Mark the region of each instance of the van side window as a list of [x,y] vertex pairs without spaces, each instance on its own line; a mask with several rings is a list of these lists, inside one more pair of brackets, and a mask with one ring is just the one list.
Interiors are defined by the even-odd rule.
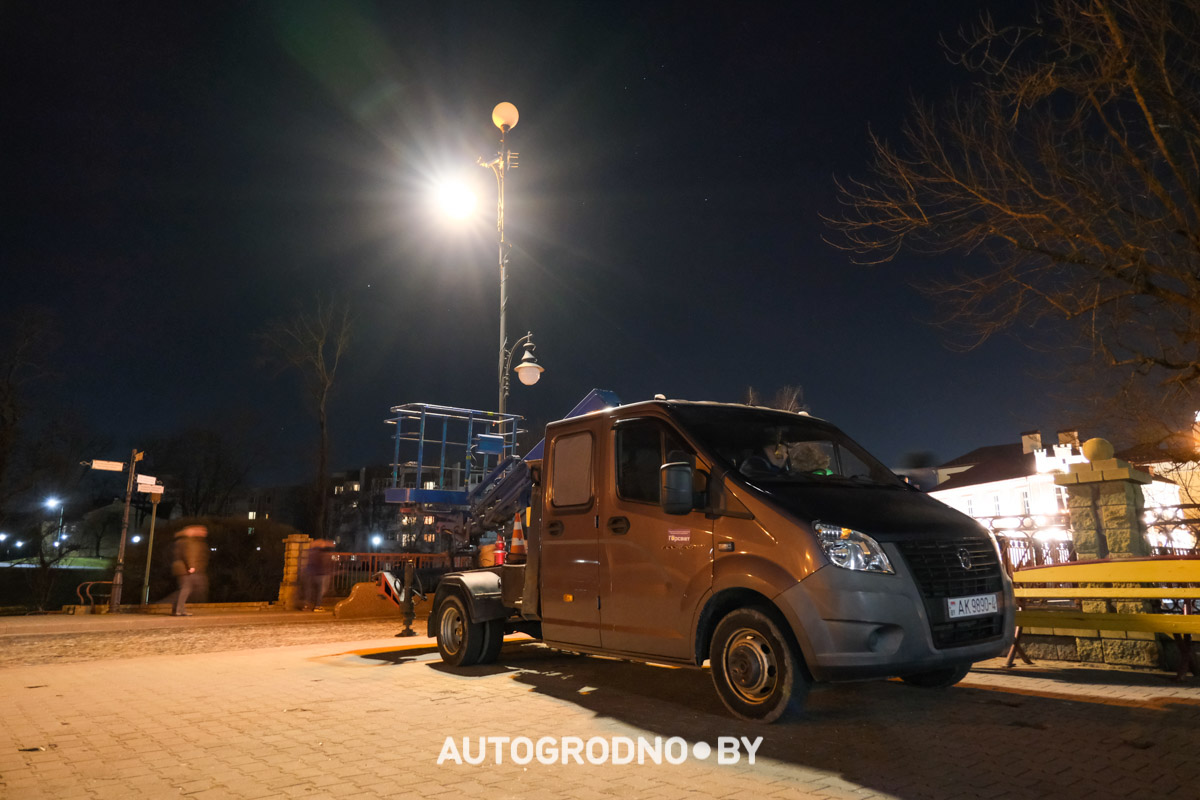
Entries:
[[[666,454],[673,453],[676,460],[695,459],[690,451],[668,427],[656,420],[633,420],[619,425],[616,431],[616,480],[618,496],[625,500],[658,504],[660,487],[659,480],[660,467],[667,461]],[[686,458],[678,458],[682,453]]]
[[588,431],[564,436],[555,440],[553,445],[552,504],[557,507],[582,505],[590,503],[592,499],[592,478],[591,474],[593,443],[592,436]]

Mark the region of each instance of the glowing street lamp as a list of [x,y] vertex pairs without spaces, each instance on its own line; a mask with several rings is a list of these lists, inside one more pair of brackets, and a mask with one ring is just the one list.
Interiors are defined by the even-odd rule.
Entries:
[[436,191],[437,201],[444,214],[453,219],[465,219],[473,213],[476,205],[476,197],[466,186],[460,183],[447,183],[437,187]]

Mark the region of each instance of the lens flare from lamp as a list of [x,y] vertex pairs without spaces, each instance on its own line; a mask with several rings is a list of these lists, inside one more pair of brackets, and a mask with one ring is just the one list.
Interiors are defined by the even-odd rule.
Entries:
[[438,186],[436,190],[437,201],[444,214],[453,219],[466,219],[474,212],[476,204],[476,197],[465,185],[458,183],[446,183]]

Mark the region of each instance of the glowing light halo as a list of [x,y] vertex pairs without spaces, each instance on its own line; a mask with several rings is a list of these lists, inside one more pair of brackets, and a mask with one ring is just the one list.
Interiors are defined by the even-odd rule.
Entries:
[[469,218],[475,211],[477,199],[474,193],[464,183],[450,181],[435,185],[435,195],[439,206],[445,215],[453,219],[462,220]]

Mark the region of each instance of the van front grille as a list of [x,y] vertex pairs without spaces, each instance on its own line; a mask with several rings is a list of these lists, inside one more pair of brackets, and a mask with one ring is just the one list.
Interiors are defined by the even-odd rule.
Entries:
[[940,649],[965,646],[999,638],[1003,635],[1003,607],[1001,613],[961,619],[949,619],[947,599],[997,593],[1003,590],[1001,566],[995,549],[990,539],[980,537],[951,539],[908,539],[894,541],[923,596],[934,646]]
[[[930,598],[962,597],[1002,591],[1001,569],[995,549],[990,540],[985,538],[947,540],[923,539],[900,540],[895,543],[909,567],[923,596]],[[963,553],[969,566],[963,567]]]

